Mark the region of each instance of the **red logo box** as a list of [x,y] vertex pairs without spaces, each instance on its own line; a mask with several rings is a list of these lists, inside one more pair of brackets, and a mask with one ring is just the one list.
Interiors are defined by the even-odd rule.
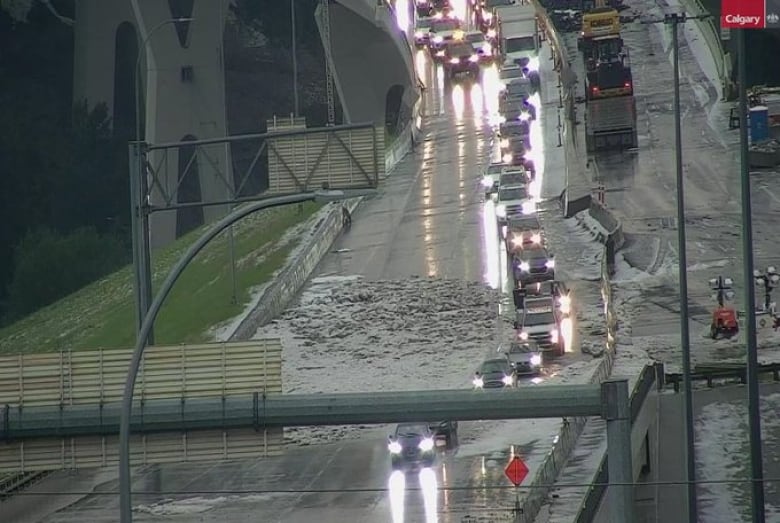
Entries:
[[721,11],[720,24],[721,28],[736,29],[762,29],[766,27],[765,16],[765,0],[721,0]]

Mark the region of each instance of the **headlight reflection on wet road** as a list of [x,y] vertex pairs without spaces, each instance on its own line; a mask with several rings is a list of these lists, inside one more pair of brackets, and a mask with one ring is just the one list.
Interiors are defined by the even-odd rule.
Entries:
[[389,494],[391,506],[392,518],[393,523],[404,523],[405,493],[406,479],[403,471],[394,471],[389,478]]
[[[418,490],[422,494],[425,516],[425,523],[438,523],[438,482],[435,471],[430,468],[422,468],[416,476],[418,485],[414,485],[412,479],[411,489]],[[389,478],[389,493],[393,523],[405,523],[405,510],[407,477],[403,471],[394,471]],[[410,473],[409,479],[416,477]],[[419,521],[415,515],[415,522]]]

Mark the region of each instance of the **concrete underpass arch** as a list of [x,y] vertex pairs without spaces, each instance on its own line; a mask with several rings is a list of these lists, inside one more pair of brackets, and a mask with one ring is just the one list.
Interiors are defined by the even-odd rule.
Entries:
[[[179,187],[177,193],[177,203],[201,202],[202,198],[201,193],[201,182],[197,155],[198,147],[194,145],[188,145],[182,144],[178,149],[178,179]],[[193,206],[176,210],[176,234],[177,238],[204,224],[204,215],[202,207]],[[198,140],[195,136],[189,134],[182,137],[181,142],[188,142]]]
[[400,126],[404,123],[400,121],[402,115],[403,99],[406,88],[399,84],[393,84],[387,91],[385,99],[385,126],[388,131],[394,135],[401,130]]
[[138,57],[138,36],[135,26],[130,22],[124,21],[117,26],[114,39],[114,68],[112,125],[115,135],[128,138],[133,137],[136,124],[135,103],[136,90],[135,79],[135,64]]

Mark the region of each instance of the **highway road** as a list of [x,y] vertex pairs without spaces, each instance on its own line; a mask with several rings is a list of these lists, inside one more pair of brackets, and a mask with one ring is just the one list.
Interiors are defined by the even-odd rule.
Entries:
[[[623,281],[619,285],[627,291],[638,291],[626,311],[635,337],[648,339],[667,334],[672,335],[647,344],[652,356],[679,366],[679,352],[671,346],[679,338],[675,158],[671,52],[668,35],[662,36],[665,27],[635,22],[625,26],[622,34],[630,52],[638,114],[639,150],[597,155],[595,172],[607,188],[606,203],[622,220],[629,239],[624,255],[632,265],[658,275],[641,281]],[[742,354],[737,343],[726,341],[713,342],[705,337],[714,300],[707,281],[719,275],[735,278],[738,301],[743,299],[742,274],[738,131],[727,131],[724,113],[729,110],[726,104],[719,104],[716,89],[707,79],[681,30],[680,44],[682,134],[692,351],[694,363],[737,358]],[[754,247],[757,267],[764,268],[780,261],[780,254],[773,228],[780,215],[780,180],[768,173],[753,175]],[[632,11],[646,19],[661,14],[654,1],[630,0]],[[570,56],[576,56],[576,35],[566,35]],[[762,340],[780,339],[765,330],[761,335]],[[584,105],[577,109],[582,114]]]
[[[465,516],[491,516],[499,521],[508,518],[515,496],[502,472],[513,452],[538,465],[547,453],[561,420],[510,423],[462,423],[460,450],[443,457],[435,469],[408,474],[390,474],[385,429],[367,430],[359,440],[291,449],[280,458],[213,465],[192,464],[145,467],[135,472],[134,490],[153,494],[135,494],[138,521],[300,522],[419,521],[461,522]],[[453,85],[428,63],[426,54],[418,54],[419,68],[428,88],[425,93],[425,138],[386,181],[382,196],[367,202],[355,213],[352,228],[337,243],[318,269],[316,275],[361,275],[368,279],[395,279],[415,276],[463,279],[507,286],[496,263],[498,246],[492,204],[485,203],[480,182],[481,172],[491,156],[493,131],[486,116],[490,109],[483,94],[490,89],[469,80]],[[66,502],[32,502],[14,512],[18,521],[42,521],[48,523],[117,521],[117,498],[114,494],[80,496],[74,493]],[[74,476],[59,474],[37,486],[32,492],[67,488],[68,482],[107,492],[116,488],[115,480],[105,475],[95,479],[85,470]],[[560,193],[562,170],[556,169],[541,186],[542,193]],[[575,242],[561,249],[560,254],[583,251],[582,245]],[[452,369],[467,380],[472,369]],[[485,343],[485,356],[496,349],[491,343]],[[579,356],[571,353],[564,362],[578,361]],[[57,504],[70,506],[51,514]],[[545,141],[554,140],[555,134],[547,131]],[[539,133],[537,153],[544,152]],[[495,434],[499,427],[512,430],[508,433]],[[560,227],[551,216],[545,222]],[[485,73],[486,83],[496,76]]]

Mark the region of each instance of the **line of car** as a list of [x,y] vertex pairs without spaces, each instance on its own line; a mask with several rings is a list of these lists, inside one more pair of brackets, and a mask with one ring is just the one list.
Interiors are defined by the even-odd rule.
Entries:
[[[535,166],[527,157],[530,147],[530,127],[538,112],[529,99],[540,90],[539,74],[529,68],[531,60],[527,57],[505,63],[499,48],[500,28],[490,10],[496,5],[507,5],[507,1],[471,0],[471,11],[477,31],[464,31],[464,21],[456,19],[448,0],[416,0],[417,14],[415,45],[428,49],[434,63],[441,63],[451,80],[463,73],[479,78],[482,65],[494,63],[500,67],[499,77],[503,86],[498,108],[504,117],[497,136],[500,141],[502,161],[488,166],[483,181],[487,198],[494,198],[499,233],[512,267],[514,314],[514,328],[509,340],[498,347],[501,357],[485,359],[476,371],[472,381],[474,388],[480,390],[517,387],[519,375],[537,375],[542,369],[546,354],[561,355],[564,351],[564,341],[560,326],[570,311],[570,298],[564,284],[555,280],[555,260],[547,251],[544,235],[536,214],[536,201],[529,188],[535,177]],[[439,421],[428,423],[400,423],[388,440],[392,469],[397,470],[433,466],[439,448],[450,449],[457,445],[458,421]]]

